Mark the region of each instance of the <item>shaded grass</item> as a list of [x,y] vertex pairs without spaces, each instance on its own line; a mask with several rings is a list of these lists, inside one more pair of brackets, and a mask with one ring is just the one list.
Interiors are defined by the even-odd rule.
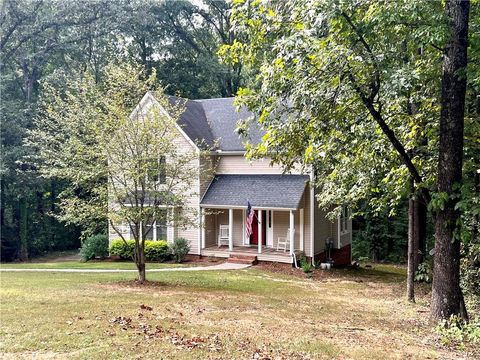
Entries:
[[287,359],[304,358],[332,359],[451,358],[459,355],[440,348],[430,337],[425,314],[417,312],[422,306],[408,303],[403,300],[403,282],[397,282],[397,268],[384,268],[350,272],[341,270],[326,279],[318,281],[305,280],[295,276],[264,271],[254,268],[248,270],[216,272],[210,271],[154,273],[148,274],[149,283],[143,287],[133,281],[135,274],[109,273],[1,273],[0,334],[0,352],[3,358],[57,358],[81,359],[102,358],[125,359],[139,357],[149,359],[171,358],[186,359],[229,358],[278,357]]
[[[76,261],[63,261],[61,262],[43,262],[21,263],[4,263],[0,265],[0,268],[11,269],[36,269],[34,268],[43,269],[107,269],[130,270],[136,270],[136,266],[133,262],[109,261],[90,261],[86,262]],[[157,269],[177,267],[195,266],[210,265],[207,263],[203,264],[188,263],[184,264],[168,263],[146,263],[146,269]]]

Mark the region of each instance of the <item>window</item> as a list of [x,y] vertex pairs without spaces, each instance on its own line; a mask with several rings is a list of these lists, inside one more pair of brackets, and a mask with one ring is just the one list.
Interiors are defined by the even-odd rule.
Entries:
[[162,156],[157,159],[153,159],[149,161],[148,170],[148,180],[151,182],[155,182],[161,184],[165,184],[166,182],[166,172],[165,165],[166,163],[165,156]]
[[349,218],[348,213],[348,209],[346,206],[342,206],[342,209],[339,221],[340,221],[340,232],[343,233],[348,232],[348,220]]
[[167,240],[167,232],[166,219],[161,219],[153,222],[153,224],[149,224],[145,226],[146,230],[145,228],[146,233],[145,238],[147,240],[159,241],[160,240]]
[[163,240],[167,241],[167,228],[166,219],[164,218],[160,220],[158,220],[155,222],[156,232],[156,239],[154,240]]

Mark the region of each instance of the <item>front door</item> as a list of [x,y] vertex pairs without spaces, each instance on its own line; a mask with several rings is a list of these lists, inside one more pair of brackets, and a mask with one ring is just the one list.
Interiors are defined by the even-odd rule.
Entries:
[[254,210],[254,217],[252,225],[252,234],[250,240],[250,244],[254,245],[258,245],[259,230],[260,231],[262,231],[262,245],[266,245],[266,233],[267,228],[266,213],[267,213],[264,209],[262,212],[262,224],[259,224],[258,221],[259,217],[258,216],[258,210]]

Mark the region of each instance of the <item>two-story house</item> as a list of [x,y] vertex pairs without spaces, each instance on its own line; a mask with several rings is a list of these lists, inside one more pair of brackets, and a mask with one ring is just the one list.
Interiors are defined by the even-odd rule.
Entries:
[[[198,169],[198,176],[194,183],[189,205],[198,209],[198,226],[188,229],[165,225],[165,230],[155,234],[158,239],[163,238],[170,242],[177,237],[184,237],[189,241],[192,255],[222,257],[252,256],[259,261],[290,263],[302,253],[309,259],[322,260],[329,256],[325,250],[329,241],[331,249],[330,254],[336,264],[349,264],[351,260],[351,222],[346,211],[334,221],[327,220],[325,212],[317,207],[315,189],[310,185],[313,175],[296,172],[285,174],[280,166],[272,165],[269,158],[251,161],[245,158],[245,149],[242,139],[235,131],[238,121],[251,115],[247,110],[235,111],[234,98],[223,98],[200,100],[188,100],[171,97],[171,102],[182,101],[185,109],[178,122],[178,134],[177,145],[198,152],[198,158],[195,165]],[[147,109],[151,106],[161,106],[152,93],[147,93],[141,101],[140,108]],[[247,209],[249,202],[254,213],[251,229],[251,234],[247,237]],[[261,141],[262,132],[258,129],[251,129],[250,141],[254,143]],[[111,232],[111,239],[117,236]]]

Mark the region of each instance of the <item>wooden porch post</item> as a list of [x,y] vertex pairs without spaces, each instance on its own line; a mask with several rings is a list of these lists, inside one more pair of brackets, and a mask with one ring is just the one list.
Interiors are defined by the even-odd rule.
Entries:
[[290,253],[291,257],[293,255],[294,247],[294,235],[295,231],[294,224],[294,215],[293,210],[290,210],[290,230],[289,234],[290,240]]
[[262,210],[258,210],[258,249],[258,253],[261,254],[262,250],[263,233],[262,228]]
[[229,210],[229,251],[233,251],[233,210],[231,207]]
[[206,240],[205,238],[206,234],[205,223],[205,210],[202,208],[200,208],[201,216],[200,227],[201,225],[201,249],[204,249],[205,247]]
[[302,207],[300,210],[299,216],[300,220],[300,249],[303,253],[304,249],[304,210]]

